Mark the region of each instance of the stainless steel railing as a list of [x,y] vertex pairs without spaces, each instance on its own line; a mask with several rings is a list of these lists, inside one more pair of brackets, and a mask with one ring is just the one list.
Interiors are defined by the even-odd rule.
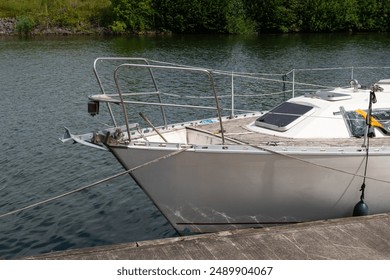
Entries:
[[[163,121],[165,127],[168,126],[166,114],[164,108],[169,107],[189,108],[207,110],[212,110],[216,111],[220,126],[222,140],[223,144],[225,141],[221,110],[222,112],[215,86],[215,82],[213,72],[209,70],[200,68],[159,65],[151,65],[146,59],[140,58],[97,58],[94,63],[94,72],[98,82],[102,95],[111,96],[114,96],[107,93],[99,74],[97,67],[98,63],[107,60],[128,61],[137,63],[123,63],[116,67],[114,71],[114,80],[116,88],[116,93],[120,103],[124,116],[127,132],[130,140],[130,131],[128,115],[128,109],[126,105],[130,104],[137,105],[156,106],[160,108]],[[171,103],[162,102],[161,94],[154,73],[156,69],[167,71],[171,70],[197,73],[206,77],[211,88],[211,96],[214,100],[214,106],[206,106]],[[147,69],[149,74],[150,80],[154,88],[154,91],[129,92],[123,92],[120,83],[120,72],[127,68],[142,69]],[[142,95],[155,95],[159,98],[156,102],[150,102],[125,99],[129,97],[141,96]],[[111,118],[115,126],[117,126],[115,117],[110,107],[110,103],[117,103],[118,99],[106,100]]]
[[[220,102],[220,98],[230,97],[231,101],[231,109],[225,108],[223,110],[230,110],[232,118],[235,111],[242,111],[235,108],[235,98],[240,97],[249,98],[253,98],[257,96],[256,94],[249,94],[235,93],[235,81],[239,78],[244,78],[253,81],[261,81],[269,83],[280,83],[283,87],[282,91],[277,92],[269,91],[259,94],[260,98],[268,98],[277,95],[291,94],[293,98],[297,93],[301,94],[308,91],[314,91],[323,88],[329,88],[340,85],[338,81],[332,79],[335,72],[348,70],[351,73],[345,77],[354,79],[355,70],[389,69],[389,67],[347,67],[325,68],[301,69],[294,69],[284,74],[247,73],[233,72],[214,70],[183,65],[178,65],[155,61],[150,61],[144,58],[103,57],[95,59],[94,66],[94,73],[97,79],[101,93],[107,100],[96,98],[96,100],[105,102],[108,106],[108,110],[115,127],[117,127],[116,119],[109,103],[116,103],[121,105],[121,109],[125,120],[126,128],[130,140],[131,135],[130,131],[128,105],[149,106],[156,106],[160,108],[163,124],[166,129],[168,125],[167,116],[164,108],[168,107],[189,108],[193,109],[212,110],[216,111],[220,126],[221,135],[223,143],[225,142],[224,132],[222,118],[222,108]],[[198,98],[210,98],[214,100],[212,105],[195,105],[179,103],[164,102],[162,96],[168,97],[170,93],[160,91],[159,85],[157,81],[161,82],[161,79],[156,79],[155,75],[161,71],[178,71],[195,73],[206,78],[202,83],[207,83],[211,90],[208,90],[207,96]],[[142,78],[150,79],[146,82],[152,87],[147,91],[133,90],[129,92],[125,91],[121,88],[122,74],[127,69],[138,70],[143,74]],[[107,61],[113,63],[113,86],[115,89],[112,94],[108,93],[101,78],[99,65]],[[219,75],[227,76],[231,77],[231,93],[226,95],[217,95],[215,76]],[[307,79],[311,82],[298,81],[298,76],[306,77],[307,73],[318,72],[322,76],[325,71],[331,71],[330,79],[334,85],[328,84],[327,80],[323,79]],[[146,95],[157,96],[157,101],[143,101],[137,100],[137,97]],[[135,78],[131,76],[130,81]]]

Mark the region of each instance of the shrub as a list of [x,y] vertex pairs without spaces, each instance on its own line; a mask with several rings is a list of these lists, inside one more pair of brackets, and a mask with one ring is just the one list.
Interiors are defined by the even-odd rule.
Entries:
[[154,12],[151,6],[151,0],[112,0],[112,4],[113,24],[111,27],[114,32],[123,31],[134,32],[143,32],[149,30],[152,24],[153,14]]
[[17,18],[15,28],[19,35],[23,35],[27,36],[31,34],[32,31],[35,26],[35,22],[34,21],[31,17],[26,16],[22,16]]
[[126,31],[127,27],[127,26],[124,22],[120,21],[114,21],[112,25],[110,25],[111,30],[115,33],[122,33]]

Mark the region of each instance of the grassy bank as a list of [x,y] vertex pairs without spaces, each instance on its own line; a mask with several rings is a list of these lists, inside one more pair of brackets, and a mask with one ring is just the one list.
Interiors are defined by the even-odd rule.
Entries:
[[110,0],[0,0],[0,17],[17,17],[23,15],[48,15],[57,13],[61,11],[71,10],[77,14],[81,18],[86,18],[91,15],[91,13],[104,9],[106,9],[110,6],[111,2]]
[[55,27],[82,29],[88,29],[92,26],[104,25],[105,15],[109,14],[109,8],[111,4],[111,0],[0,0],[0,18],[17,18],[20,25],[25,28],[32,26],[44,29]]

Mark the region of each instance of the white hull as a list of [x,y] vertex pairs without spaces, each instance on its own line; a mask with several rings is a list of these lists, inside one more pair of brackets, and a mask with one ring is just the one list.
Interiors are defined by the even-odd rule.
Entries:
[[[298,155],[304,161],[262,151],[228,152],[192,149],[150,164],[134,171],[132,176],[170,222],[180,232],[210,232],[245,227],[255,227],[341,217],[351,216],[355,205],[359,201],[364,169],[363,160],[365,156],[365,151],[347,155],[343,152],[332,154]],[[390,154],[381,154],[370,156],[370,166],[366,181],[366,201],[371,214],[390,211],[390,185],[379,181],[388,177],[388,165]],[[128,148],[111,148],[114,154],[127,170],[142,164],[173,152],[128,146]]]
[[[247,227],[258,227],[351,216],[357,203],[362,199],[368,206],[370,214],[390,212],[390,80],[381,80],[370,86],[361,86],[353,75],[356,68],[352,68],[351,79],[347,87],[330,87],[318,85],[319,90],[313,91],[314,76],[307,75],[308,81],[297,82],[297,74],[302,73],[305,78],[308,69],[294,70],[282,76],[278,75],[272,79],[270,75],[226,72],[150,61],[138,58],[102,58],[95,60],[94,69],[102,94],[89,96],[88,112],[95,117],[99,112],[99,103],[106,104],[114,127],[82,135],[72,135],[68,129],[62,140],[75,142],[100,149],[109,149],[145,192],[178,232],[208,232]],[[103,70],[112,62],[115,88],[113,92],[107,90],[110,84],[103,86],[98,70],[100,62],[104,62]],[[292,97],[266,112],[259,112],[260,103],[268,101],[273,96],[280,96],[290,93]],[[337,77],[339,68],[328,69],[333,77]],[[272,93],[276,88],[271,82],[283,87],[282,91]],[[242,94],[236,94],[237,83]],[[116,121],[118,116],[122,121],[119,127]],[[317,69],[322,76],[325,69]],[[168,117],[175,119],[168,123]]]

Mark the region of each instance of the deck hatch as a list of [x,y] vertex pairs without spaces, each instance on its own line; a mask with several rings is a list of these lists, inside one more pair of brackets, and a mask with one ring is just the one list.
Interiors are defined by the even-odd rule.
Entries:
[[279,105],[260,117],[255,122],[257,126],[267,128],[278,131],[286,131],[309,115],[314,111],[314,107],[312,106],[300,104],[289,102],[284,102]]
[[[359,137],[364,137],[366,128],[366,118],[367,110],[363,110],[359,109],[350,111],[346,111],[343,106],[340,109],[348,129],[351,136],[361,138]],[[373,109],[371,115],[372,116],[371,123],[372,126],[377,128],[385,135],[390,135],[390,108],[385,108],[381,109]],[[374,136],[375,134],[374,132],[369,136]]]

